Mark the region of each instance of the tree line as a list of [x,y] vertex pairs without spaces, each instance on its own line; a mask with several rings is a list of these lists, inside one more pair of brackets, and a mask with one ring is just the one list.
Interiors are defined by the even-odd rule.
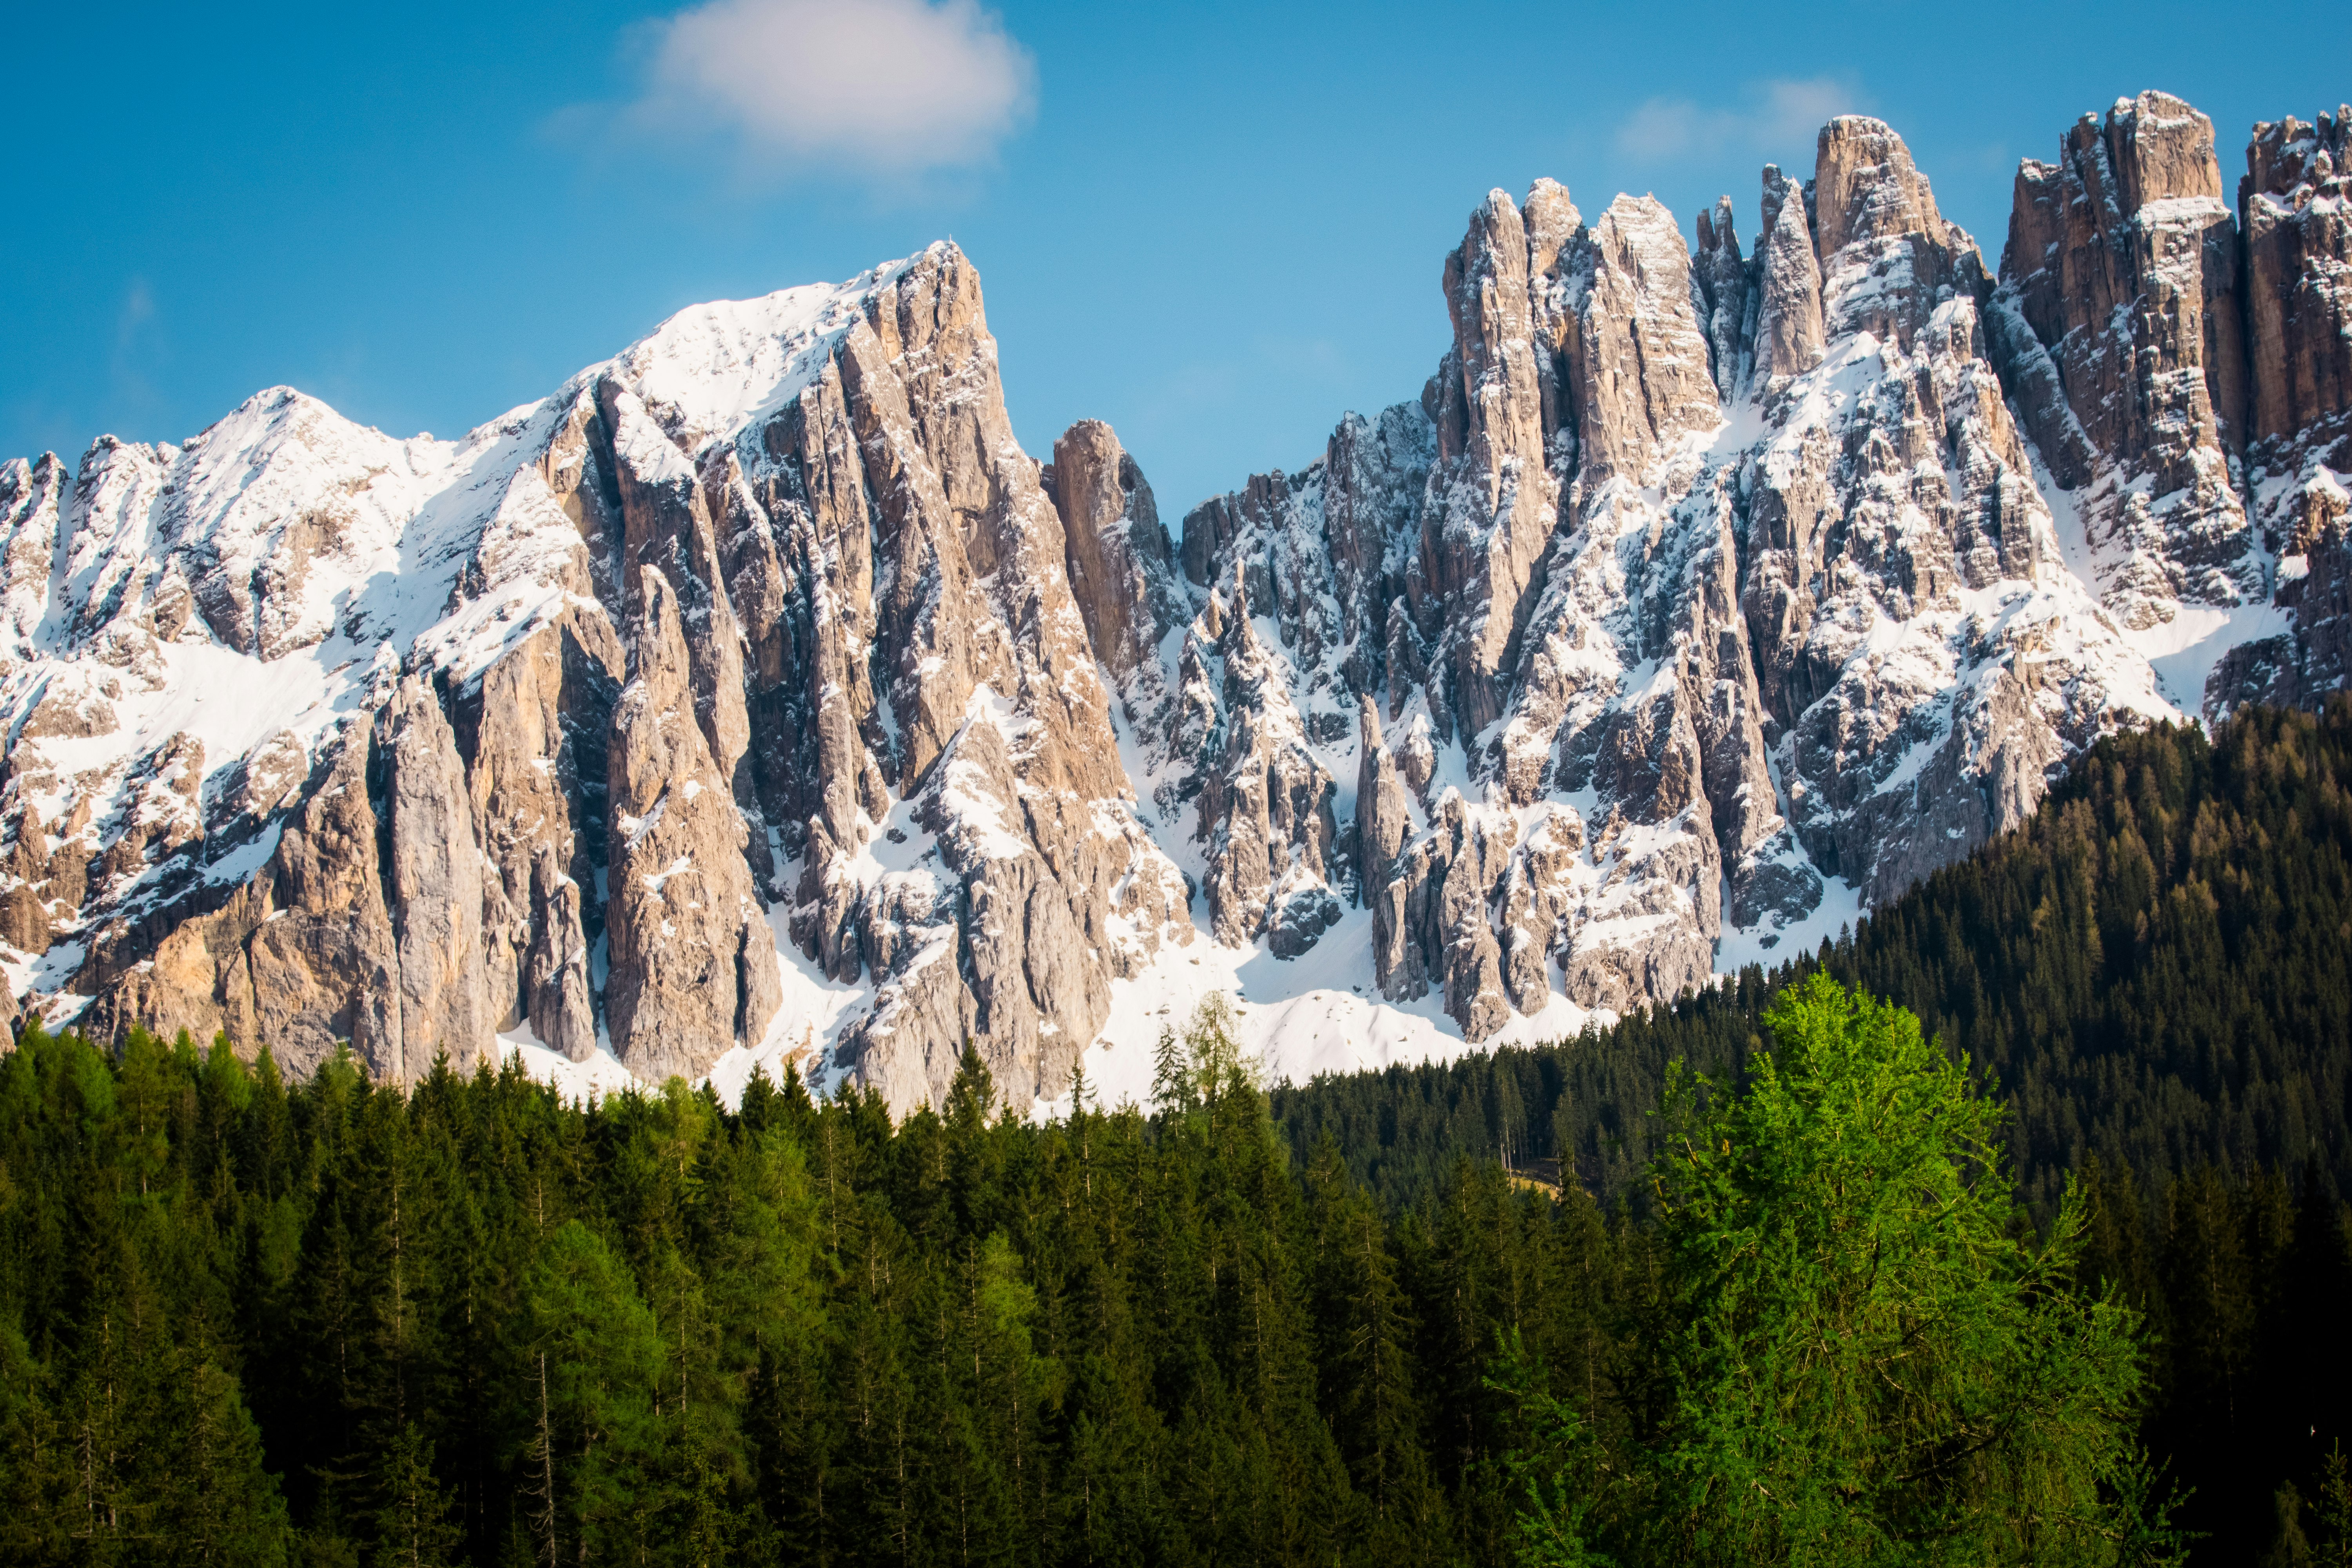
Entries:
[[1640,1201],[1649,1152],[1648,1119],[1673,1061],[1735,1079],[1761,1041],[1762,1009],[1784,987],[1819,970],[1909,1008],[1952,1052],[1964,1053],[2011,1106],[2007,1149],[2030,1211],[2047,1224],[2069,1174],[2093,1158],[2130,1173],[2151,1206],[2174,1177],[2203,1165],[2298,1171],[2315,1160],[2326,1192],[2352,1194],[2352,699],[2336,696],[2320,714],[2250,708],[2216,730],[2163,725],[2096,744],[2023,825],[1866,917],[1853,930],[1770,971],[1753,965],[1722,985],[1552,1047],[1470,1054],[1450,1064],[1330,1077],[1275,1090],[1276,1113],[1296,1152],[1331,1132],[1354,1172],[1393,1205],[1425,1199],[1464,1150],[1524,1167],[1558,1158],[1605,1202]]
[[2283,1540],[2288,1562],[2352,1407],[2344,1200],[2352,1184],[2352,702],[2337,697],[2319,714],[2252,709],[2216,728],[2161,727],[2100,742],[2023,826],[1929,879],[1816,952],[1557,1046],[1276,1088],[1274,1111],[1295,1152],[1333,1140],[1357,1178],[1401,1208],[1430,1203],[1463,1150],[1600,1194],[1605,1205],[1647,1214],[1659,1096],[1675,1062],[1738,1082],[1763,1043],[1765,1009],[1787,987],[1822,972],[1908,1007],[2010,1107],[2004,1150],[2032,1221],[2053,1225],[2070,1177],[2081,1179],[2100,1218],[2086,1266],[2147,1316],[2152,1361],[2143,1430],[2189,1496],[2179,1516],[2247,1562]]
[[1806,959],[1557,1048],[1270,1091],[1254,1079],[1220,998],[1163,1042],[1155,1114],[1091,1102],[1045,1126],[1008,1117],[971,1052],[944,1105],[894,1122],[876,1098],[755,1079],[736,1110],[683,1084],[573,1104],[512,1068],[374,1086],[346,1059],[289,1085],[268,1058],[134,1032],[110,1047],[29,1027],[0,1064],[0,1560],[35,1563],[2120,1562],[2347,1560],[2344,1109],[2347,768],[2352,710],[2107,742],[2026,827]]
[[[871,1094],[814,1102],[798,1080],[754,1079],[736,1112],[683,1084],[571,1105],[518,1071],[435,1072],[408,1092],[371,1085],[344,1059],[290,1087],[271,1063],[133,1033],[118,1054],[30,1028],[0,1068],[0,1558],[18,1563],[1129,1563],[2177,1562],[2185,1543],[2169,1485],[2135,1434],[2150,1366],[2144,1310],[2089,1277],[2113,1194],[2073,1191],[2046,1238],[2021,1220],[1998,1149],[2002,1112],[1906,1014],[1819,976],[1776,999],[1747,1085],[1672,1074],[1662,1098],[1649,1223],[1464,1156],[1430,1203],[1393,1211],[1351,1176],[1333,1142],[1295,1163],[1217,997],[1162,1047],[1162,1110],[1075,1109],[1043,1127],[1006,1114],[969,1049],[946,1105],[894,1123]],[[2351,1542],[2333,1492],[2296,1518],[2320,1551]]]

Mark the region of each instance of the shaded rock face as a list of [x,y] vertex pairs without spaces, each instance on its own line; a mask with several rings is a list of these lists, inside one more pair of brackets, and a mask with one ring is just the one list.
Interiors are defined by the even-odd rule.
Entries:
[[482,937],[483,860],[475,835],[463,766],[436,693],[420,676],[404,679],[388,711],[384,787],[390,854],[386,878],[400,984],[398,1047],[391,1067],[395,1077],[417,1076],[436,1053],[448,1053],[460,1068],[469,1067],[493,1029],[485,982]]
[[1443,281],[1455,342],[1438,375],[1436,459],[1431,480],[1439,527],[1424,529],[1407,588],[1415,617],[1433,642],[1432,658],[1451,721],[1466,734],[1483,730],[1499,716],[1536,574],[1558,521],[1559,480],[1547,458],[1543,389],[1536,369],[1528,232],[1518,208],[1498,189],[1475,211],[1462,246],[1445,263]]
[[394,1080],[525,1045],[654,1079],[815,1048],[811,1071],[870,1085],[898,1111],[940,1098],[970,1038],[1013,1105],[1058,1091],[1132,977],[1202,940],[1297,957],[1341,932],[1389,1001],[1440,1007],[1470,1041],[1674,997],[1732,961],[1815,935],[2021,821],[2067,762],[2105,731],[2254,700],[2315,702],[2352,669],[2352,253],[2346,112],[2256,126],[2232,210],[2206,119],[2154,91],[2084,120],[2021,172],[1998,276],[1885,123],[1847,116],[1822,129],[1810,179],[1765,168],[1751,251],[1728,198],[1697,217],[1696,248],[1655,200],[1617,196],[1590,223],[1558,183],[1486,195],[1434,273],[1452,341],[1418,397],[1339,422],[1320,456],[1193,506],[1172,534],[1138,461],[1099,421],[1073,425],[1040,466],[1013,441],[974,268],[951,245],[831,286],[695,308],[555,392],[453,441],[394,440],[277,388],[175,447],[100,440],[80,459],[0,463],[0,1012],[230,1036],[305,1071],[341,1045]]
[[1811,370],[1820,362],[1825,339],[1822,310],[1822,276],[1804,192],[1772,164],[1763,170],[1762,235],[1756,258],[1754,293],[1757,313],[1752,357],[1754,372],[1769,388],[1775,378],[1784,379]]
[[[1757,686],[1792,831],[1815,869],[1841,878],[1874,903],[2017,821],[2042,789],[2044,773],[2112,722],[2163,710],[2146,674],[2059,563],[2051,519],[1987,353],[1981,317],[1990,289],[1973,241],[1944,221],[1903,145],[1876,122],[1843,118],[1822,130],[1813,189],[1825,337],[1821,363],[1767,395],[1772,433],[1743,459],[1748,500],[1742,601],[1754,647]],[[2040,704],[2011,701],[2011,686],[2030,670],[2052,690]],[[2028,782],[2004,792],[1990,783],[2019,755],[2031,758]],[[2022,631],[2055,619],[2068,626],[2045,650]]]
[[1355,775],[1358,696],[1377,687],[1388,659],[1400,654],[1419,669],[1429,657],[1412,629],[1405,602],[1421,494],[1431,472],[1435,434],[1422,405],[1403,403],[1373,416],[1345,416],[1318,459],[1296,475],[1267,474],[1196,508],[1185,518],[1181,586],[1189,617],[1167,641],[1155,681],[1168,694],[1154,721],[1137,729],[1138,780],[1183,872],[1202,889],[1208,929],[1218,941],[1242,944],[1264,939],[1279,957],[1308,950],[1361,894],[1353,820],[1344,809],[1344,783]]
[[2276,555],[2271,571],[2275,600],[2292,616],[2292,630],[2246,642],[2217,668],[2207,700],[2215,707],[2250,700],[2312,704],[2352,678],[2352,554],[2347,554],[2347,529],[2352,527],[2352,105],[2307,123],[2292,118],[2254,127],[2237,195],[2245,250],[2242,283],[2248,342],[2246,489],[2262,546]]
[[607,918],[611,962],[604,997],[614,1039],[625,1042],[623,1062],[645,1079],[702,1075],[737,1041],[761,1038],[781,1001],[772,940],[744,854],[748,833],[698,718],[697,684],[679,612],[679,596],[656,567],[640,567],[628,680],[613,711],[607,768],[611,838]]
[[1055,442],[1054,459],[1040,477],[1061,521],[1070,589],[1086,623],[1088,638],[1105,679],[1117,686],[1156,661],[1165,633],[1190,618],[1191,606],[1179,584],[1179,564],[1150,486],[1108,425],[1088,419],[1076,424]]
[[2104,602],[2132,629],[2165,626],[2189,605],[2214,605],[2259,633],[2229,648],[2200,689],[2172,693],[2185,707],[2218,714],[2242,701],[2310,702],[2343,684],[2347,669],[2342,514],[2348,462],[2346,376],[2352,361],[2352,222],[2346,219],[2344,113],[2254,127],[2234,216],[2226,205],[2210,122],[2177,99],[2149,92],[2079,123],[2063,142],[2060,163],[2024,165],[1995,315],[2004,376],[2054,479],[2068,492]]
[[2352,136],[2352,106],[2341,106],[2310,124],[2293,119],[2255,126],[2238,194],[2246,242],[2252,439],[2268,444],[2341,437],[2341,425],[2352,408],[2352,294],[2347,294],[2347,271],[2352,265],[2352,214],[2347,214],[2347,139]]

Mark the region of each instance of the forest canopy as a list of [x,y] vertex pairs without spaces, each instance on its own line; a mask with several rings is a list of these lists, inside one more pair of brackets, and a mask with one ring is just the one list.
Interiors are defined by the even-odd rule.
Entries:
[[2352,1543],[2343,1460],[2352,1285],[2345,1221],[2352,706],[2315,717],[2266,713],[2103,742],[2028,824],[1811,954],[1556,1047],[1269,1090],[1215,1000],[1160,1047],[1155,1114],[1090,1100],[1048,1125],[1009,1116],[971,1051],[944,1105],[894,1122],[877,1098],[755,1079],[736,1110],[684,1083],[573,1104],[511,1066],[383,1087],[341,1058],[300,1084],[215,1042],[25,1034],[0,1063],[0,1560],[37,1563],[1991,1562],[2343,1561]]
[[1901,1012],[1818,976],[1781,996],[1745,1089],[1672,1079],[1653,1171],[1660,1219],[1647,1227],[1465,1160],[1434,1204],[1397,1213],[1378,1205],[1328,1144],[1295,1167],[1223,1012],[1212,1003],[1162,1048],[1170,1111],[1075,1110],[1044,1127],[1005,1114],[971,1051],[946,1106],[893,1125],[872,1097],[814,1103],[799,1083],[755,1081],[737,1113],[685,1085],[572,1106],[516,1072],[435,1073],[411,1094],[369,1085],[345,1062],[289,1088],[271,1064],[135,1034],[119,1057],[34,1029],[0,1066],[0,1552],[15,1563],[675,1563],[1600,1561],[1854,1562],[2031,1552],[2044,1561],[2157,1562],[2173,1549],[2136,1440],[2140,1315],[2079,1278],[2089,1213],[2077,1196],[2047,1242],[2018,1225],[1999,1155],[2000,1110]]

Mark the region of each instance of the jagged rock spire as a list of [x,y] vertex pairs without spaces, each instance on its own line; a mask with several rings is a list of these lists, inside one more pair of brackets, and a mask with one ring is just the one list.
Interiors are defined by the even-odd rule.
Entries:
[[1321,455],[1193,506],[1172,539],[1137,458],[1098,421],[1072,426],[1042,467],[1013,442],[975,268],[950,245],[834,286],[695,308],[541,400],[453,441],[389,439],[286,387],[267,390],[189,442],[0,463],[0,1016],[16,1008],[232,1037],[302,1071],[344,1043],[391,1080],[537,1041],[593,1073],[736,1072],[745,1051],[814,1050],[808,1069],[867,1084],[899,1111],[940,1097],[970,1037],[1013,1103],[1055,1092],[1135,982],[1177,986],[1202,941],[1360,966],[1347,1005],[1440,1006],[1467,1040],[1564,1032],[1591,1010],[1653,1004],[1825,930],[2021,820],[2068,760],[2113,728],[2339,689],[2352,663],[2352,225],[2346,222],[2346,112],[2256,126],[2232,213],[2208,121],[2154,91],[2082,120],[2021,171],[1998,279],[1886,123],[1845,116],[1822,129],[1809,182],[1765,168],[1759,226],[1746,255],[1727,200],[1697,216],[1696,249],[1654,199],[1619,195],[1589,224],[1559,184],[1487,195],[1437,271],[1453,342],[1419,397],[1339,420]]

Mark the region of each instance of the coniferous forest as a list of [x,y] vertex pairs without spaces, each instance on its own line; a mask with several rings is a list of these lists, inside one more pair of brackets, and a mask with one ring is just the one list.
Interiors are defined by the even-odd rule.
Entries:
[[383,1089],[340,1063],[297,1085],[218,1043],[25,1035],[0,1064],[0,1561],[31,1563],[2341,1563],[2352,1561],[2352,1493],[2339,1456],[2352,1386],[2347,1076],[2352,1001],[2352,705],[2316,717],[2249,712],[2217,734],[2167,730],[2104,742],[2023,827],[1811,955],[1559,1047],[1271,1089],[1256,1081],[1215,998],[1164,1045],[1157,1114],[1090,1104],[1042,1127],[1006,1116],[971,1052],[946,1105],[893,1124],[877,1100],[756,1079],[736,1111],[686,1086],[572,1105],[510,1069]]

